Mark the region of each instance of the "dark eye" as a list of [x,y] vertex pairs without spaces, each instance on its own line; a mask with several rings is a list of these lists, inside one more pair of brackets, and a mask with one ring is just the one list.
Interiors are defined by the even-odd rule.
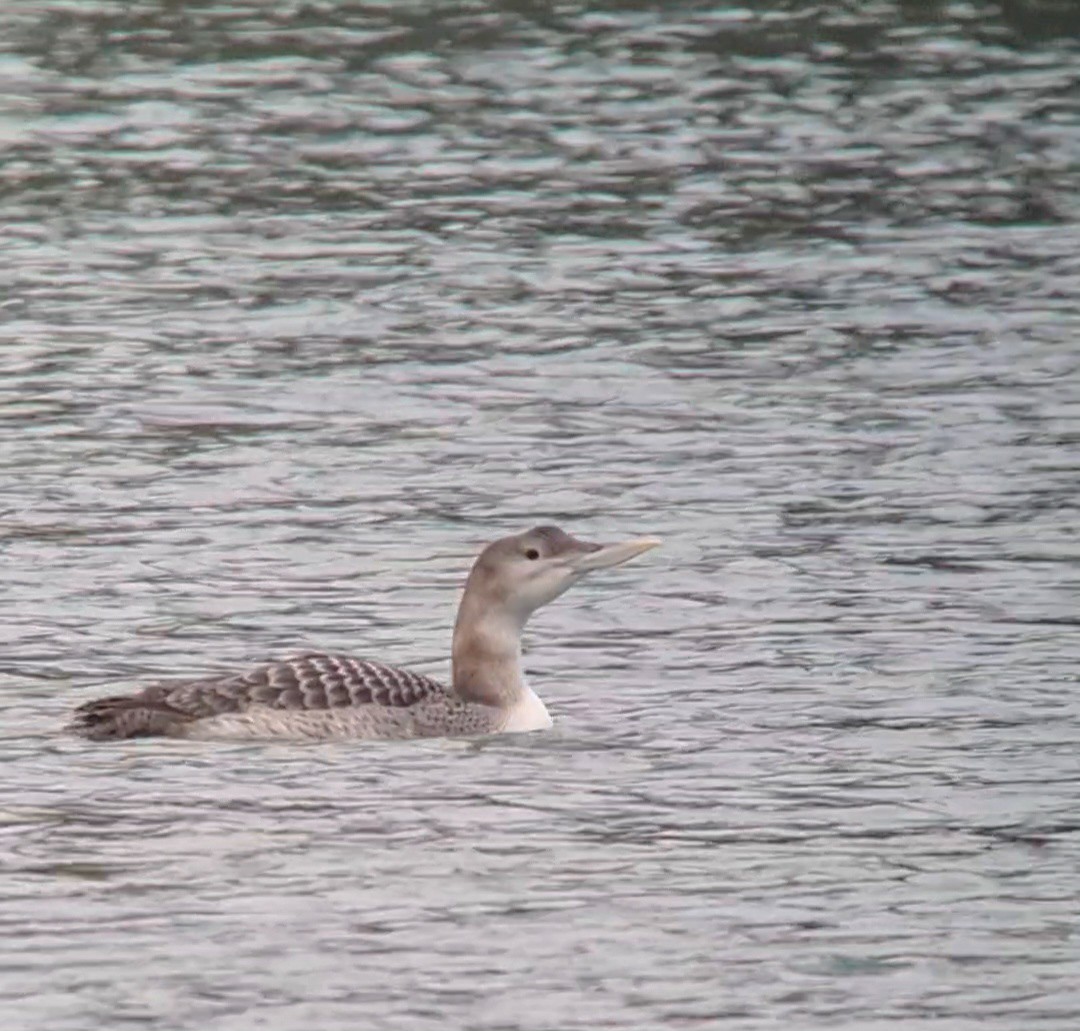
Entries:
[[540,557],[537,549],[533,548],[529,548],[525,553],[525,557],[530,560],[536,560]]

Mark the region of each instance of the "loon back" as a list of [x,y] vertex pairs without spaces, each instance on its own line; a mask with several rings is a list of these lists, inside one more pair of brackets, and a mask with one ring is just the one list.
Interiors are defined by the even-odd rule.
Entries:
[[406,710],[425,699],[450,694],[447,687],[435,680],[415,672],[344,655],[312,653],[259,665],[239,675],[155,684],[135,694],[111,696],[89,702],[76,709],[72,730],[95,741],[140,736],[190,736],[191,723],[257,708],[294,712],[312,712],[368,706]]

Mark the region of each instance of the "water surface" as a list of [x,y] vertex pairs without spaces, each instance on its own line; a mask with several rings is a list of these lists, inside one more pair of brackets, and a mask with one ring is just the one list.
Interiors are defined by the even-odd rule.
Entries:
[[[1063,1029],[1080,1020],[1077,632],[1080,375],[1080,19],[1069,4],[1000,3],[340,4],[26,2],[0,12],[0,532],[2,536],[0,1008],[12,1029],[383,1029],[808,1028]],[[557,719],[552,733],[486,741],[302,746],[141,741],[98,747],[56,733],[73,703],[159,676],[203,673],[306,647],[342,648],[444,674],[457,589],[480,544],[541,520],[599,539],[654,532],[665,548],[579,587],[536,617],[527,638],[529,676]]]

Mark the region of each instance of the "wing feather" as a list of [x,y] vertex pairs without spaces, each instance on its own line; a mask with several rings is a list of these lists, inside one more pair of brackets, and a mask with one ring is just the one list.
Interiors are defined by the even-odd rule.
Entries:
[[300,711],[367,706],[408,708],[429,697],[450,693],[438,680],[411,671],[345,655],[313,653],[261,664],[239,675],[152,685],[135,694],[97,699],[77,708],[73,729],[94,738],[123,737],[168,733],[173,726],[227,713],[241,712],[255,706]]

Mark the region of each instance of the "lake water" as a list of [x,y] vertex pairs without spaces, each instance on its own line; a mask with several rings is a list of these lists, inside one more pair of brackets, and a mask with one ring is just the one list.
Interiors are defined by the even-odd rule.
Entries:
[[[0,11],[0,872],[0,1017],[10,1031],[317,1029],[548,1031],[642,1028],[1073,1031],[1080,1021],[1080,7],[1068,2],[667,3],[21,2]],[[539,521],[598,539],[657,533],[664,548],[576,588],[530,624],[526,665],[557,722],[551,733],[478,741],[294,746],[144,741],[94,746],[58,732],[73,704],[165,675],[200,674],[310,647],[338,648],[443,675],[458,588],[479,545]]]

